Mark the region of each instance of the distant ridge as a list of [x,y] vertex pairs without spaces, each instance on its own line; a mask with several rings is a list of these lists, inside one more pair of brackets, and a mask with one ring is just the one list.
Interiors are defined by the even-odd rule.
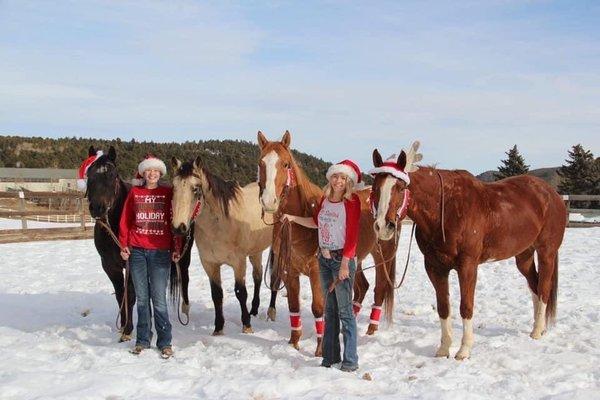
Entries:
[[[138,164],[148,152],[164,160],[171,174],[171,157],[175,156],[181,160],[191,160],[199,156],[210,171],[228,180],[236,180],[243,185],[256,181],[259,152],[258,145],[247,141],[233,140],[207,140],[189,141],[182,143],[162,143],[131,140],[126,142],[118,138],[113,140],[82,138],[61,138],[55,139],[38,137],[0,136],[0,167],[47,168],[58,168],[71,169],[78,168],[87,155],[90,145],[106,151],[112,144],[117,152],[117,165],[121,176],[128,180],[134,176]],[[313,156],[293,150],[294,157],[312,181],[321,186],[325,184],[325,172],[331,164]]]
[[[548,183],[553,187],[557,189],[561,179],[557,172],[560,167],[548,167],[546,168],[542,168],[530,170],[528,174],[542,179]],[[497,171],[490,170],[475,176],[479,179],[485,182],[490,182],[495,181],[495,174]]]

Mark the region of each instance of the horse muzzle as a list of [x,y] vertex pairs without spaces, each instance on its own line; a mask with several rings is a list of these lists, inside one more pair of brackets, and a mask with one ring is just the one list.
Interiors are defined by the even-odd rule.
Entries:
[[376,234],[378,239],[386,241],[392,239],[396,231],[397,226],[394,222],[386,221],[385,226],[381,227],[378,220],[376,220],[373,225],[373,228]]
[[173,226],[172,227],[172,233],[175,235],[182,236],[187,234],[189,230],[189,227],[184,223],[180,223],[177,227]]

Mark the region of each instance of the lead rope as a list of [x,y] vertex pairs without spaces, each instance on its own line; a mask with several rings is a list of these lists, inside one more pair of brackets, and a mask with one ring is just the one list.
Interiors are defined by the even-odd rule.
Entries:
[[[122,311],[125,304],[128,304],[128,282],[130,273],[130,269],[129,260],[125,260],[126,264],[125,271],[124,294],[118,312],[115,322],[116,329],[121,329],[119,326],[119,320]],[[114,242],[119,248],[122,252],[125,248],[121,244],[108,223],[101,218],[95,218],[96,223],[99,223],[101,227],[105,229]],[[123,330],[129,321],[129,316],[128,307],[125,307],[125,324],[122,324]],[[121,319],[121,323],[123,322]]]

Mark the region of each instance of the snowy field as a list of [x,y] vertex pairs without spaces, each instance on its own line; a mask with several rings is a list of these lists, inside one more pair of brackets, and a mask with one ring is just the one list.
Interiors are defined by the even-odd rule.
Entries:
[[[58,222],[47,222],[41,221],[27,220],[27,228],[30,229],[59,228],[76,227],[82,226],[80,222]],[[20,219],[8,219],[0,218],[0,230],[7,229],[22,229],[22,223]],[[94,222],[87,222],[85,226],[94,226]]]
[[[211,337],[214,316],[208,280],[200,267],[197,253],[193,253],[190,290],[192,309],[190,326],[180,326],[172,312],[175,358],[162,361],[156,351],[149,350],[136,357],[127,352],[133,343],[117,343],[118,336],[114,324],[117,308],[109,281],[101,269],[99,259],[91,240],[0,244],[0,349],[3,359],[0,365],[0,399],[184,399],[201,398],[250,399],[348,399],[352,398],[487,399],[595,399],[600,398],[600,228],[568,229],[560,254],[560,284],[557,325],[537,342],[529,338],[532,322],[531,298],[524,280],[511,260],[482,265],[480,269],[474,318],[475,340],[471,359],[462,362],[433,358],[440,336],[433,289],[424,272],[421,255],[415,245],[405,285],[397,291],[393,325],[385,326],[373,337],[365,336],[372,293],[367,298],[358,320],[360,369],[356,374],[318,367],[320,360],[312,356],[316,343],[310,306],[310,292],[307,278],[302,279],[302,315],[305,335],[299,352],[288,346],[289,322],[285,297],[279,296],[277,322],[267,322],[264,317],[270,293],[262,288],[260,316],[252,320],[255,334],[242,334],[239,306],[233,292],[233,276],[230,268],[223,267],[225,327],[225,336]],[[458,286],[456,275],[451,274],[454,333],[453,355],[458,349],[462,330],[458,310]],[[400,259],[404,261],[409,231],[405,227],[401,241]],[[369,270],[366,277],[373,283],[373,270]],[[252,280],[248,269],[248,286],[251,294]],[[370,373],[371,381],[361,379],[364,373]]]

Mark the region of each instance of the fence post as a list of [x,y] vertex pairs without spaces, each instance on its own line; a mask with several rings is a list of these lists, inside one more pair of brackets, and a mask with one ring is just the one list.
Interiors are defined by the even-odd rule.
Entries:
[[19,191],[19,201],[20,207],[19,205],[20,211],[24,213],[21,215],[22,229],[25,230],[27,229],[27,221],[25,213],[26,209],[25,195],[23,191]]
[[84,203],[84,199],[83,197],[79,197],[80,210],[81,228],[81,229],[85,231],[86,227],[85,214]]
[[570,218],[570,199],[569,195],[563,195],[562,197],[564,202],[566,203],[566,227],[569,227],[570,221],[569,216]]

